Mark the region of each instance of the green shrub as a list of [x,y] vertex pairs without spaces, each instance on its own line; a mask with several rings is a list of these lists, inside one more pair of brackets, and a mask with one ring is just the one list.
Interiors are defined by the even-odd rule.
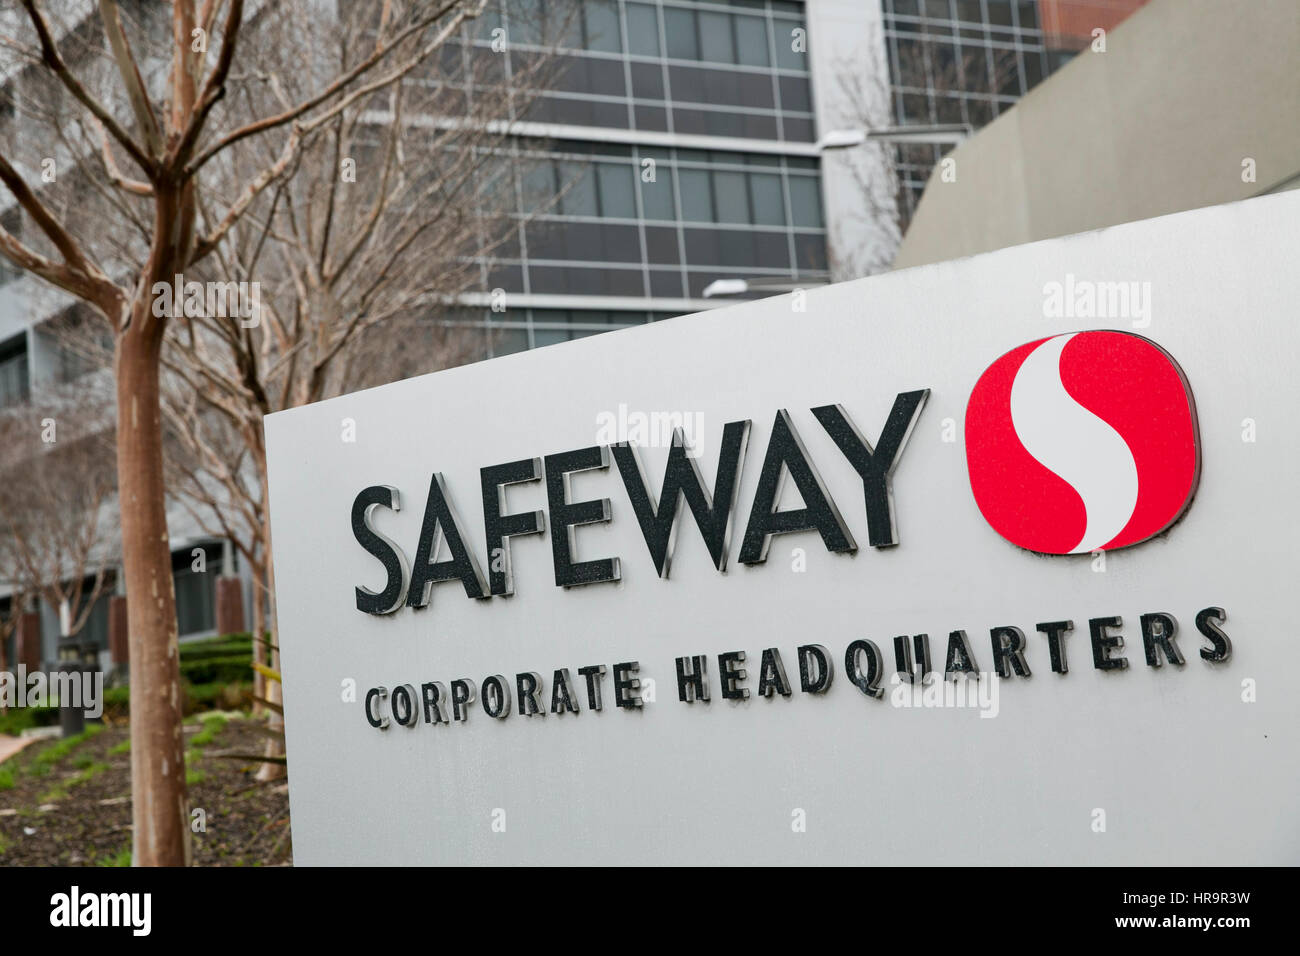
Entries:
[[193,684],[224,683],[233,683],[252,680],[252,663],[250,654],[206,658],[190,661],[182,659],[179,666],[181,677]]
[[57,725],[59,721],[59,714],[57,706],[40,706],[34,707],[7,708],[0,716],[0,733],[17,736],[27,729]]
[[104,715],[113,719],[125,719],[129,712],[129,688],[125,686],[106,689],[103,694],[104,706]]
[[214,683],[185,686],[186,700],[185,713],[190,714],[207,710],[242,710],[250,706],[252,701],[252,684],[248,681],[230,683]]
[[0,713],[0,734],[15,736],[20,735],[22,731],[35,726],[32,708],[12,708]]
[[253,645],[251,641],[232,641],[224,640],[204,641],[180,645],[180,656],[181,664],[214,658],[240,656],[251,659]]
[[13,789],[15,785],[15,779],[13,770],[5,767],[0,767],[0,791]]

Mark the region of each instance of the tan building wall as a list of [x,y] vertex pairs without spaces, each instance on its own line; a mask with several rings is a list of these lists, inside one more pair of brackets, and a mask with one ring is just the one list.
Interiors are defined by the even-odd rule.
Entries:
[[[1293,0],[1254,0],[1243,4],[1218,0],[1153,0],[1107,36],[1105,53],[1085,51],[1022,99],[1019,104],[948,155],[956,161],[955,182],[942,182],[943,164],[936,168],[893,265],[898,268],[951,259],[1013,245],[1239,199],[1300,185],[1300,5]],[[1255,160],[1255,182],[1243,181],[1243,161]]]

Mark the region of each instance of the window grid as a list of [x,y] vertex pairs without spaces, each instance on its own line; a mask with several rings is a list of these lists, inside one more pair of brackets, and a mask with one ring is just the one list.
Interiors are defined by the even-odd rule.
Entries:
[[[982,127],[1006,110],[1050,72],[1048,56],[1033,0],[883,0],[884,33],[890,69],[894,119],[899,125],[962,122],[974,128]],[[899,209],[904,227],[909,223],[935,163],[952,147],[900,145],[894,147],[895,164],[900,186]],[[936,56],[951,65],[945,69],[936,64]],[[911,81],[920,78],[924,85]]]
[[[818,162],[804,158],[586,142],[533,142],[519,136],[497,152],[511,163],[516,229],[497,255],[476,260],[483,289],[539,295],[694,298],[717,277],[768,277],[812,284],[828,279]],[[803,2],[772,0],[490,0],[483,18],[462,31],[458,64],[464,76],[453,76],[455,63],[411,81],[472,97],[511,91],[503,100],[510,119],[683,134],[699,134],[810,143],[816,134],[808,56],[788,48],[795,29],[805,29]],[[611,328],[582,310],[510,310],[508,319],[486,313],[483,322],[509,336],[508,348],[487,347],[492,355]],[[527,54],[547,49],[519,12],[549,7],[578,14],[566,27],[564,78],[526,95],[512,89]],[[483,62],[497,28],[505,28],[504,65]],[[642,160],[655,159],[657,184],[667,192],[651,197],[641,179]],[[538,181],[555,207],[536,209]],[[529,175],[529,163],[550,164],[550,173]],[[635,323],[647,317],[632,311],[616,314]],[[558,192],[576,175],[580,181],[561,196]],[[487,65],[494,79],[473,75]],[[580,163],[559,175],[558,164]],[[670,19],[690,32],[672,32]]]
[[[585,34],[589,10],[596,6],[616,13],[619,32],[613,49],[565,48],[564,55],[573,59],[569,79],[579,85],[577,90],[546,89],[526,103],[511,95],[509,118],[583,125],[618,126],[656,132],[674,132],[811,142],[815,137],[815,115],[812,109],[810,72],[806,54],[784,53],[793,29],[804,29],[802,4],[755,3],[739,4],[680,2],[676,0],[588,0],[576,6],[576,33]],[[532,42],[524,26],[511,29],[510,8],[520,0],[495,0],[476,27],[465,27],[461,45],[468,50],[490,50],[497,27],[506,29],[506,76],[511,75],[512,56],[546,49]],[[703,58],[701,18],[727,16],[732,62]],[[657,54],[634,52],[628,17],[629,9],[655,16]],[[677,35],[667,28],[668,16],[690,17],[695,57],[672,56],[668,39]],[[721,105],[718,89],[729,75],[739,82],[770,84],[771,104],[755,105],[738,87]],[[618,65],[624,91],[615,94],[580,75],[590,62]],[[741,56],[738,40],[756,35],[751,26],[760,23],[764,32],[763,65],[753,55]],[[408,82],[445,86],[471,94],[469,81],[436,76]],[[636,89],[637,71],[657,69],[656,89],[648,95]],[[674,72],[700,86],[701,92],[693,96],[673,87]],[[784,82],[798,99],[791,102],[781,91]]]
[[[486,265],[489,286],[531,293],[613,295],[698,296],[712,278],[756,276],[824,282],[827,270],[817,163],[799,158],[674,149],[561,143],[548,150],[520,149],[515,193],[521,205],[513,212],[520,255],[492,257]],[[611,249],[597,238],[604,227],[635,230],[635,248]],[[669,230],[676,254],[667,258],[651,249],[649,230],[655,230],[660,242]],[[539,273],[553,279],[559,269],[568,274],[564,288],[538,284]],[[582,233],[588,248],[582,255],[564,254],[566,246]],[[655,181],[647,184],[642,177],[644,161],[654,161]],[[733,206],[720,196],[719,186],[732,188]],[[692,196],[684,196],[682,182],[688,176],[693,186]],[[773,239],[781,244],[781,255],[770,255]],[[595,288],[601,272],[610,287]]]

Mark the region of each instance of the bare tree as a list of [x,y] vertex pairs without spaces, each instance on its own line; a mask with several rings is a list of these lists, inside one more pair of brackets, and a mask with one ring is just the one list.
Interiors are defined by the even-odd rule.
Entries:
[[[844,112],[839,122],[871,131],[893,126],[964,123],[976,129],[993,118],[985,100],[1013,81],[1019,90],[1015,51],[987,51],[981,47],[963,46],[959,57],[951,43],[921,32],[898,43],[897,72],[892,82],[903,89],[925,91],[901,93],[903,102],[912,105],[903,117],[896,115],[895,96],[888,69],[864,72],[857,64],[845,63],[837,72]],[[866,230],[875,240],[869,243],[838,241],[830,243],[839,256],[831,265],[836,281],[872,274],[889,268],[909,221],[907,187],[897,169],[907,159],[918,165],[931,165],[939,158],[937,146],[923,143],[895,143],[869,139],[859,149],[841,151],[827,161],[846,163],[858,203],[844,219],[849,228]]]
[[[23,18],[6,18],[0,72],[18,90],[11,127],[22,117],[24,137],[6,137],[0,156],[0,179],[20,206],[31,235],[0,229],[0,253],[20,268],[92,306],[108,325],[114,341],[118,480],[130,640],[134,862],[138,865],[187,864],[190,844],[183,766],[175,603],[165,505],[161,367],[171,316],[155,306],[176,278],[203,266],[253,204],[295,167],[305,142],[441,49],[463,22],[480,14],[485,0],[385,0],[381,3],[337,5],[365,10],[367,46],[342,68],[323,59],[301,78],[305,94],[290,96],[282,79],[237,56],[246,33],[255,37],[263,21],[298,25],[292,50],[312,50],[312,32],[326,13],[318,3],[267,0],[246,18],[244,0],[172,0],[167,34],[145,5],[140,23],[126,17],[116,0],[61,3],[56,23],[36,0],[21,0]],[[213,173],[233,147],[261,145],[272,158],[231,195],[228,179]],[[255,112],[253,89],[270,88],[276,101],[266,112]],[[136,59],[140,50],[166,50],[164,58]],[[76,173],[51,180],[60,165]]]
[[[0,612],[0,672],[8,670],[9,664],[6,650],[8,642],[16,633],[27,607],[28,598],[26,588],[19,580],[16,571],[8,570],[0,573],[10,588],[8,603]],[[0,554],[0,567],[12,568],[7,554]],[[0,694],[0,713],[7,709],[6,696]]]
[[[262,418],[267,414],[483,356],[484,334],[456,321],[465,292],[491,284],[491,257],[517,231],[517,155],[505,118],[521,118],[552,70],[553,58],[537,50],[505,60],[498,46],[475,46],[466,27],[435,58],[419,62],[304,137],[282,179],[255,199],[214,250],[206,268],[245,283],[251,299],[236,323],[227,309],[177,310],[163,358],[169,384],[163,406],[173,453],[173,490],[205,529],[233,541],[255,581],[252,612],[257,662],[279,671]],[[370,38],[348,16],[320,28],[325,33],[299,68],[281,63],[262,85],[242,90],[254,114],[306,95],[300,88],[313,66],[341,71],[365,53]],[[213,174],[227,176],[233,192],[273,158],[254,147],[228,150]],[[264,690],[278,724],[279,682],[264,682],[260,669],[254,676],[256,697]],[[542,42],[571,19],[570,12],[552,22],[529,24]],[[265,24],[254,41],[275,50],[288,46]],[[248,60],[266,64],[271,57],[245,52]],[[262,777],[282,772],[278,764],[267,763]]]
[[[60,616],[60,641],[67,641],[83,631],[98,599],[112,583],[111,569],[119,555],[114,515],[115,475],[112,444],[102,424],[86,426],[96,418],[82,414],[80,434],[59,436],[57,419],[49,418],[38,428],[29,419],[11,415],[0,421],[0,444],[4,454],[0,466],[0,531],[4,536],[4,554],[19,595],[39,597]],[[23,602],[19,597],[10,612],[20,616]]]

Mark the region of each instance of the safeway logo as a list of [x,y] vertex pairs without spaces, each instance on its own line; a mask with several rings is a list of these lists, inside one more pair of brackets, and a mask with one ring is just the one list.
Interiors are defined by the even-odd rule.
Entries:
[[1199,477],[1199,441],[1194,403],[1188,383],[1174,359],[1154,342],[1129,332],[1090,331],[1056,336],[1022,345],[996,360],[977,381],[966,409],[965,436],[969,476],[976,503],[989,524],[1007,540],[1031,551],[1054,554],[1083,553],[1127,547],[1149,539],[1171,526],[1188,507]]

